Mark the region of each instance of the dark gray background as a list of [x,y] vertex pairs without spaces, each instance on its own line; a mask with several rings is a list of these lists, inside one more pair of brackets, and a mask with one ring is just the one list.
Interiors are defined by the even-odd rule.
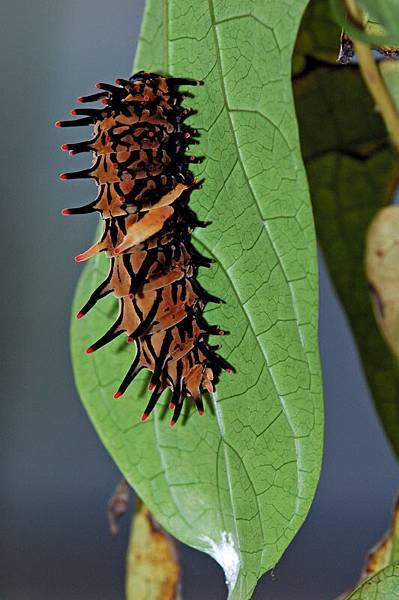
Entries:
[[[58,172],[74,169],[71,160],[57,149],[68,136],[53,127],[54,120],[65,117],[78,95],[89,93],[96,81],[129,75],[142,12],[143,0],[83,0],[13,0],[3,0],[0,13],[2,215],[1,219],[2,261],[2,347],[1,378],[2,384],[1,421],[0,600],[122,600],[128,520],[124,522],[120,539],[111,542],[104,515],[106,502],[120,475],[99,441],[79,401],[73,382],[68,347],[69,307],[80,269],[72,257],[90,244],[95,224],[94,218],[69,219],[58,216],[61,207],[83,203],[93,196],[91,185],[65,184],[57,179]],[[399,471],[376,418],[347,325],[322,265],[320,335],[326,403],[326,438],[324,467],[317,495],[308,519],[276,569],[276,582],[265,576],[255,595],[255,599],[330,600],[357,580],[365,553],[386,529],[397,488]],[[184,577],[184,600],[222,600],[225,596],[222,571],[210,558],[180,545]]]

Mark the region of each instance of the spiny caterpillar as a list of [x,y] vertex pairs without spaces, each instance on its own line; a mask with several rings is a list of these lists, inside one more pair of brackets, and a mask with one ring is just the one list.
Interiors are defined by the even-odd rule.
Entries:
[[72,121],[57,121],[56,127],[92,125],[94,129],[92,140],[60,146],[71,154],[93,152],[93,164],[88,170],[60,174],[60,179],[93,178],[98,185],[98,194],[95,200],[86,206],[62,210],[65,215],[99,212],[104,222],[103,233],[98,242],[74,259],[78,262],[84,261],[100,252],[105,252],[110,260],[108,277],[92,294],[76,317],[81,318],[102,298],[112,291],[119,300],[119,313],[116,321],[106,333],[86,350],[89,355],[123,333],[127,333],[127,341],[136,343],[135,358],[114,397],[119,398],[143,367],[153,372],[148,389],[153,392],[141,420],[147,419],[165,388],[173,390],[169,408],[174,411],[170,425],[175,424],[181,412],[184,400],[188,397],[194,398],[199,415],[204,413],[202,393],[213,391],[223,369],[230,373],[234,368],[216,352],[218,346],[209,345],[209,336],[228,333],[215,326],[209,325],[202,314],[208,302],[221,304],[225,302],[209,293],[197,281],[198,268],[211,266],[212,260],[200,254],[191,243],[191,233],[195,227],[206,227],[209,223],[200,221],[188,205],[191,192],[203,186],[189,170],[189,164],[201,162],[204,158],[185,155],[188,145],[196,143],[197,131],[184,124],[184,120],[196,111],[181,106],[185,95],[179,92],[179,85],[202,85],[198,80],[167,77],[142,70],[128,80],[117,79],[114,85],[103,83],[95,84],[100,91],[92,95],[78,98],[79,102],[86,103],[100,100],[105,106],[99,109],[85,108],[72,110],[71,114],[83,117]]

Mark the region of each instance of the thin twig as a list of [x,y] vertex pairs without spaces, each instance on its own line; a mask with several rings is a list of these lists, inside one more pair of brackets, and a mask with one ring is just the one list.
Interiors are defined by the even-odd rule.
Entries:
[[128,482],[123,478],[118,483],[111,497],[108,502],[107,509],[107,515],[110,533],[114,536],[118,536],[119,528],[116,521],[127,512],[130,494],[130,490]]
[[[399,153],[399,115],[389,91],[381,75],[373,56],[370,45],[360,40],[353,39],[354,48],[359,61],[360,69],[366,84],[381,113],[381,114],[391,138],[392,143]],[[357,5],[355,0],[344,0],[350,19],[358,27],[363,29],[362,14]]]

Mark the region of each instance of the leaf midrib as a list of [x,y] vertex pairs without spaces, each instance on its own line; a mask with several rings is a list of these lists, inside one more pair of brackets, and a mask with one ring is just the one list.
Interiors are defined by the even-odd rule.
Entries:
[[[211,21],[220,81],[220,85],[232,135],[236,149],[237,158],[247,182],[262,224],[272,247],[276,258],[286,279],[291,298],[291,302],[294,314],[297,315],[295,308],[294,296],[289,282],[286,276],[284,268],[271,240],[270,235],[260,209],[258,201],[247,175],[242,159],[235,130],[233,124],[230,113],[227,95],[224,83],[221,60],[219,40],[217,35],[216,20],[214,11],[213,0],[208,0]],[[275,392],[285,416],[289,428],[292,434],[298,459],[297,478],[297,491],[295,512],[292,518],[294,517],[298,508],[302,488],[301,479],[299,475],[301,453],[299,448],[298,441],[285,404],[278,391],[277,386],[272,371],[268,369]],[[234,291],[246,317],[267,365],[267,358],[264,349],[255,333],[251,320],[244,305],[242,304],[234,285],[231,285]],[[299,326],[298,327],[299,337],[304,351],[305,357],[307,357],[304,344]],[[229,281],[232,282],[231,277],[224,268],[222,264],[218,261]],[[310,368],[308,359],[307,363]],[[210,252],[209,248],[206,249]]]
[[[214,11],[213,0],[208,0],[211,22],[211,27],[215,45],[216,57],[222,94],[237,155],[235,165],[239,163],[243,174],[246,179],[263,227],[273,249],[277,261],[285,277],[291,298],[291,303],[294,314],[296,315],[294,295],[279,256],[274,248],[266,223],[261,212],[259,204],[244,167],[230,113],[228,100],[223,78],[219,41],[217,35],[216,21]],[[291,432],[295,447],[297,459],[297,467],[296,471],[297,483],[296,508],[290,520],[294,519],[299,504],[302,485],[299,473],[300,458],[301,454],[297,438],[285,404],[278,391],[272,371],[268,369],[271,381],[285,418],[287,424]],[[254,330],[250,317],[240,299],[230,276],[219,260],[218,263],[228,279],[247,320],[257,344],[267,365],[267,356]],[[164,71],[168,72],[169,66],[169,45],[168,36],[169,32],[168,9],[168,0],[164,0],[164,9],[163,16],[165,20],[164,27],[165,36],[164,41],[164,51],[166,66]],[[232,509],[235,515],[231,481],[231,473],[224,446],[224,460],[229,486],[229,496]],[[217,417],[217,421],[221,439],[224,440],[223,425]],[[215,256],[202,240],[199,240],[211,256]],[[159,435],[157,419],[154,419],[157,441]],[[163,464],[162,451],[158,443],[158,448],[161,464]],[[301,346],[305,349],[300,329],[298,329]],[[213,400],[216,412],[218,414],[217,400]],[[255,493],[259,514],[261,516],[258,499]],[[175,505],[178,510],[177,500],[173,498]],[[239,539],[238,531],[236,531],[237,543]],[[266,118],[261,112],[261,117]],[[262,26],[266,25],[261,21]],[[180,515],[184,518],[179,510]]]

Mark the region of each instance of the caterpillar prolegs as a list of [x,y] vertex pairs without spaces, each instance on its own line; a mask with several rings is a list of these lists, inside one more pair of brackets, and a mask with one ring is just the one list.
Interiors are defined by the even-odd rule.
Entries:
[[200,254],[190,241],[194,227],[206,227],[209,223],[200,221],[189,205],[190,193],[202,186],[189,169],[190,163],[200,162],[203,158],[185,154],[188,147],[195,142],[199,132],[184,124],[185,119],[195,111],[182,107],[184,96],[179,90],[180,85],[201,85],[201,81],[168,77],[142,70],[128,80],[117,79],[114,85],[98,82],[99,93],[77,99],[81,104],[100,100],[104,107],[97,109],[84,107],[70,111],[80,119],[56,122],[57,127],[93,125],[93,139],[79,143],[63,144],[61,148],[73,154],[92,151],[94,161],[89,169],[60,175],[60,179],[93,178],[99,187],[96,199],[86,206],[62,210],[65,215],[99,212],[104,222],[103,232],[98,242],[75,258],[77,262],[85,261],[100,252],[106,252],[110,262],[108,277],[92,294],[76,317],[81,318],[102,298],[112,292],[119,300],[119,315],[111,328],[85,351],[92,353],[123,333],[127,334],[127,341],[136,343],[136,353],[132,364],[114,396],[119,398],[142,368],[152,371],[149,388],[153,392],[141,419],[147,419],[165,388],[172,390],[170,408],[174,410],[171,425],[176,423],[186,398],[193,397],[199,414],[203,413],[203,392],[213,392],[222,370],[233,371],[233,367],[215,351],[219,348],[209,344],[209,335],[222,335],[227,332],[206,322],[203,314],[206,304],[224,302],[207,292],[197,280],[199,267],[211,267],[212,260]]

